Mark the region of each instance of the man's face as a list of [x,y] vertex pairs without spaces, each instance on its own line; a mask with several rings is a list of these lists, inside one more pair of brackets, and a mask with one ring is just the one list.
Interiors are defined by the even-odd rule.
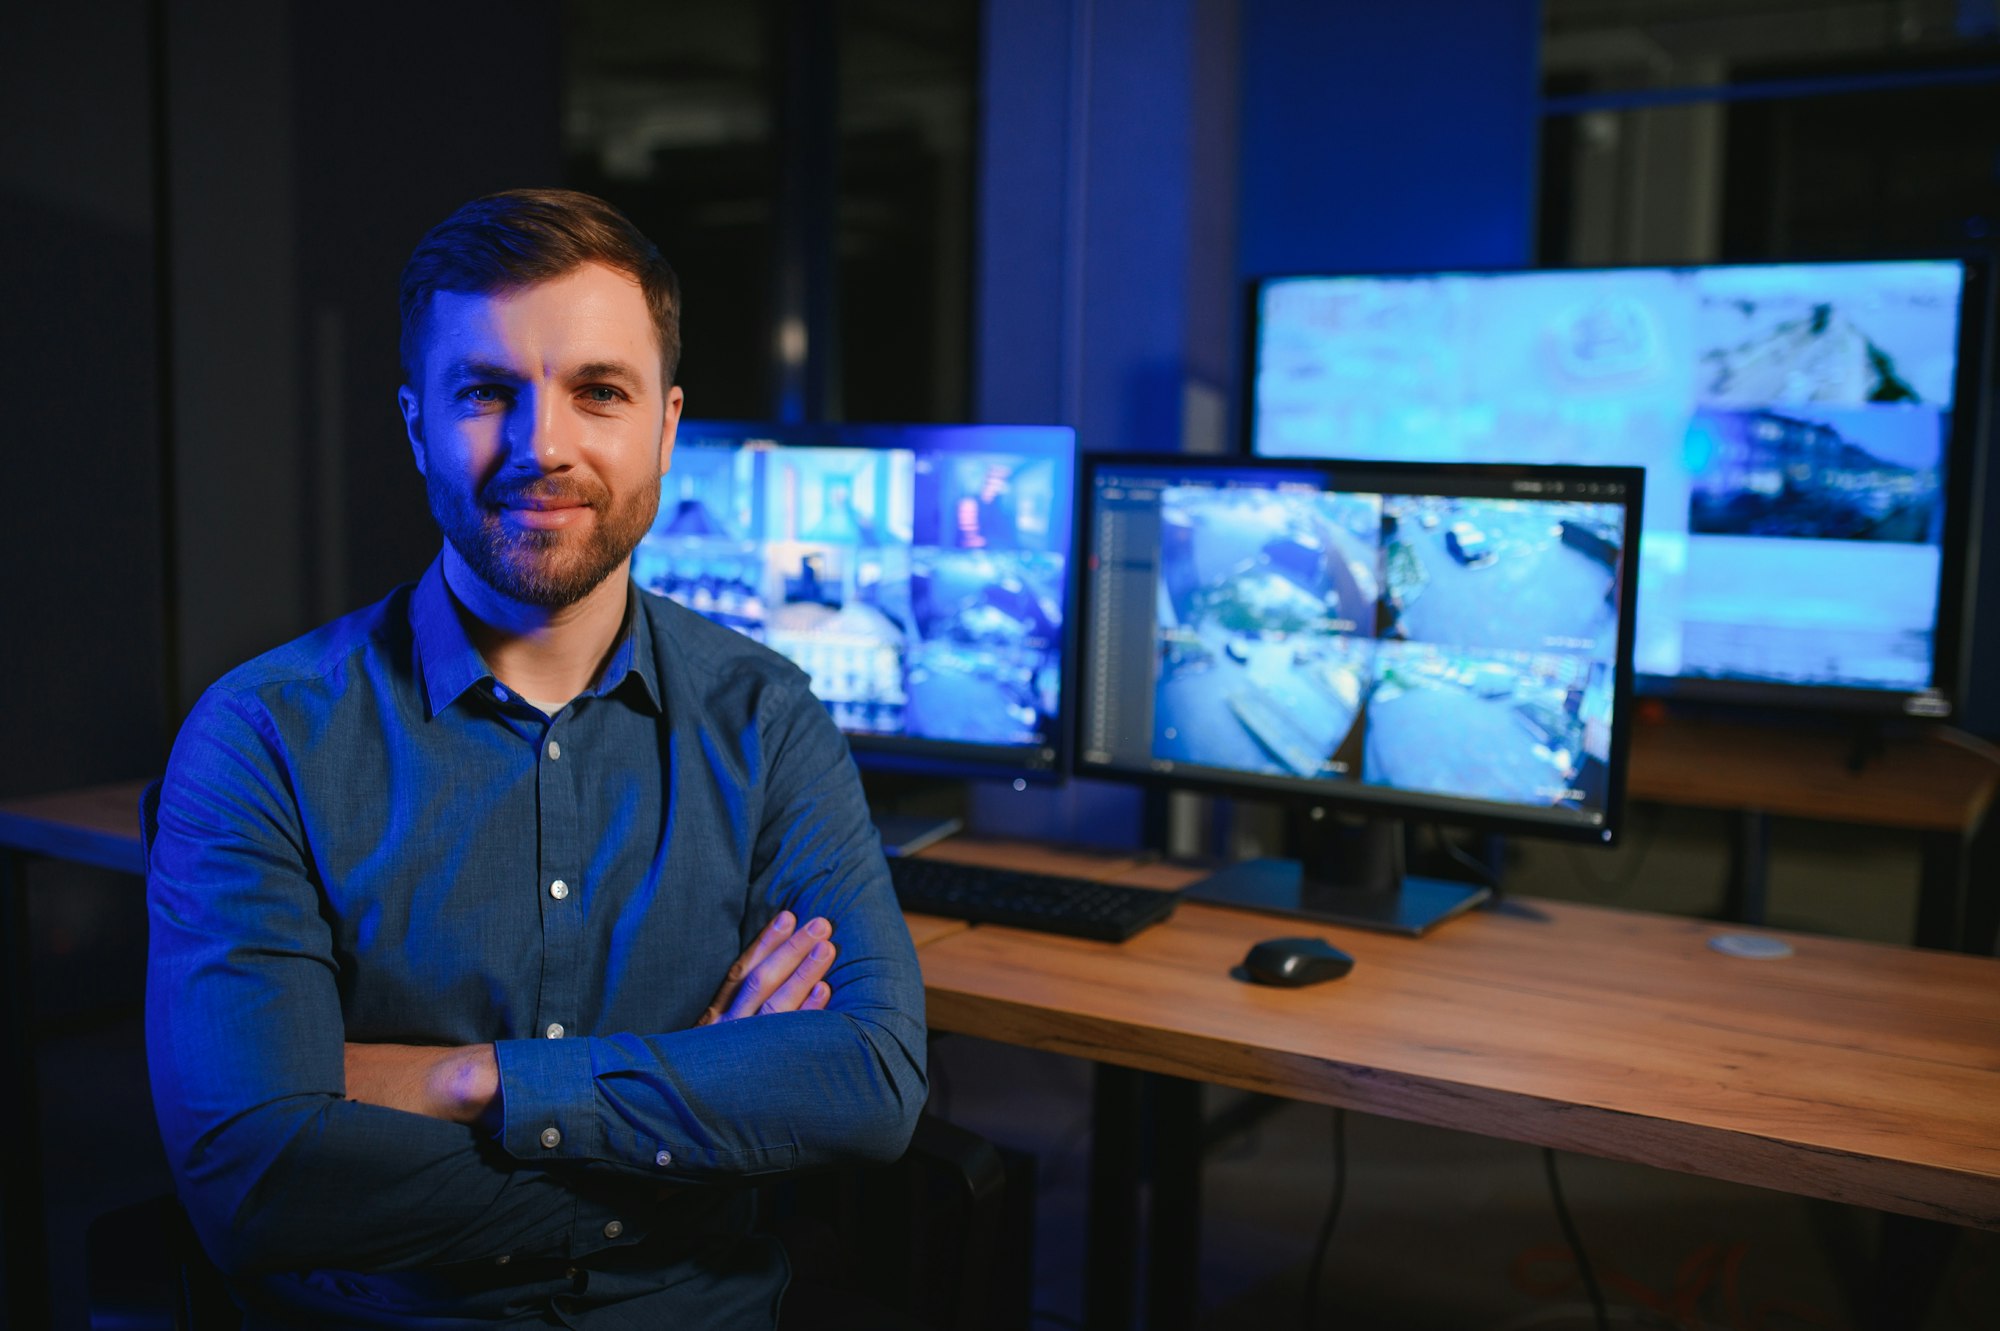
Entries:
[[660,479],[669,463],[682,393],[665,385],[653,322],[636,279],[593,262],[555,279],[493,296],[439,291],[432,299],[425,324],[419,384],[402,388],[399,398],[435,521],[454,550],[481,581],[516,603],[552,609],[573,604],[623,568],[657,512]]

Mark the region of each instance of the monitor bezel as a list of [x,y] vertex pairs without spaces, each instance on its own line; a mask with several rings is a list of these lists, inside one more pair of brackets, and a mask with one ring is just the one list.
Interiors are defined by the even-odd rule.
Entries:
[[1962,271],[1952,421],[1944,452],[1944,512],[1929,686],[1920,689],[1859,687],[1718,676],[1634,674],[1639,696],[1733,709],[1769,708],[1864,717],[1948,720],[1962,713],[1973,678],[1970,661],[1973,584],[1970,574],[1978,552],[1984,449],[1989,411],[1986,365],[1992,342],[1994,257],[1970,251],[1673,263],[1425,267],[1271,272],[1245,280],[1242,357],[1245,390],[1234,440],[1238,457],[1295,458],[1257,452],[1258,384],[1262,343],[1262,294],[1271,284],[1297,280],[1477,278],[1604,273],[1709,271],[1750,268],[1854,267],[1898,263],[1951,263]]
[[[1068,746],[1077,776],[1120,781],[1156,789],[1180,790],[1381,819],[1419,821],[1606,846],[1617,845],[1624,833],[1625,793],[1637,702],[1633,669],[1644,468],[1624,466],[1540,466],[1482,463],[1402,463],[1328,458],[1257,458],[1226,454],[1086,452],[1081,461],[1077,509],[1083,543],[1078,547],[1075,621],[1078,626],[1073,732]],[[1367,491],[1371,478],[1395,477],[1397,492],[1415,492],[1425,476],[1474,478],[1497,486],[1512,480],[1555,477],[1571,482],[1615,482],[1623,485],[1630,537],[1620,574],[1621,613],[1613,682],[1613,718],[1603,823],[1596,824],[1531,808],[1347,782],[1329,782],[1203,767],[1139,768],[1089,760],[1086,737],[1089,638],[1082,632],[1094,613],[1091,568],[1097,554],[1094,523],[1098,473],[1104,469],[1153,466],[1178,470],[1322,472],[1329,487]]]
[[[950,780],[1016,780],[1043,786],[1067,780],[1074,711],[1078,546],[1080,535],[1077,496],[1079,451],[1074,427],[1044,422],[918,422],[786,423],[691,417],[676,425],[676,449],[684,442],[697,443],[705,435],[769,441],[779,447],[859,448],[885,451],[904,446],[895,437],[911,433],[948,434],[1011,430],[1047,431],[1066,440],[1070,491],[1068,544],[1062,582],[1064,616],[1059,651],[1059,698],[1045,744],[1009,745],[841,730],[854,761],[863,771],[897,776],[934,776]],[[663,488],[671,476],[671,466],[662,477]]]

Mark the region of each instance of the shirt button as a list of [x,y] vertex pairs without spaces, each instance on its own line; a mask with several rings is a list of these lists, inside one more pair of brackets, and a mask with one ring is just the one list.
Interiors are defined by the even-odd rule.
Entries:
[[502,702],[508,701],[510,696],[507,690],[503,687],[496,685],[493,690],[493,695],[496,700]]
[[566,899],[569,893],[569,886],[562,880],[555,880],[550,886],[549,890],[552,897],[558,901]]
[[511,1255],[507,1254],[502,1254],[495,1258],[495,1265],[507,1265],[511,1260]]
[[608,1239],[616,1239],[623,1233],[624,1227],[621,1221],[614,1219],[606,1224],[603,1229],[604,1236]]
[[561,756],[561,746],[556,740],[550,740],[547,745],[547,756],[552,760],[559,760]]
[[563,1038],[565,1034],[565,1026],[560,1023],[550,1023],[547,1027],[545,1032],[546,1038],[553,1040]]
[[560,1131],[556,1127],[552,1126],[544,1129],[540,1135],[541,1144],[546,1148],[553,1149],[559,1146],[562,1139]]
[[669,1150],[663,1149],[658,1151],[655,1157],[655,1162],[658,1167],[668,1167],[672,1162],[672,1156]]

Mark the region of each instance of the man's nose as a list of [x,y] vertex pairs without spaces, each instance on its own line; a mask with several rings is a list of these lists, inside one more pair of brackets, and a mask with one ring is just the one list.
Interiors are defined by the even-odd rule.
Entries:
[[579,440],[578,429],[573,413],[566,410],[566,397],[559,392],[523,392],[517,399],[516,409],[510,422],[510,449],[513,464],[524,469],[532,468],[546,473],[568,469],[575,462]]

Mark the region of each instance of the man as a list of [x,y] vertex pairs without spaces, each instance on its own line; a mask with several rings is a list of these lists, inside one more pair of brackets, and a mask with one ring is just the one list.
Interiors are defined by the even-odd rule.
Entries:
[[203,695],[174,745],[150,850],[149,1050],[157,1109],[180,1194],[254,1325],[771,1326],[786,1276],[782,1252],[750,1231],[749,1180],[823,1162],[892,1160],[902,1152],[925,1094],[920,980],[844,742],[789,662],[630,583],[629,555],[654,516],[679,417],[677,282],[655,248],[607,203],[567,191],[516,191],[471,202],[424,237],[403,273],[403,416],[445,546],[419,582],[232,672]]

